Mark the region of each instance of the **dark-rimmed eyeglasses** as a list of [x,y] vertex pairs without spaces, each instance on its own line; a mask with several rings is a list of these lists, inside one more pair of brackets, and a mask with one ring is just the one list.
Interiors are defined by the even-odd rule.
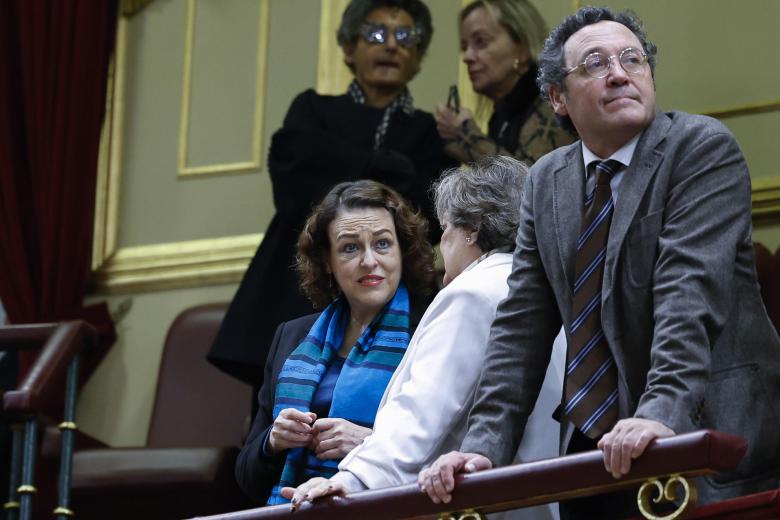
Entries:
[[[387,42],[389,28],[385,24],[365,22],[360,28],[360,33],[367,43],[372,44],[383,44]],[[422,33],[418,28],[407,26],[397,26],[391,29],[398,45],[408,48],[416,47],[421,42]]]
[[611,56],[601,52],[594,52],[586,56],[583,62],[565,72],[566,76],[581,68],[588,76],[594,78],[604,78],[609,74],[612,64],[612,59],[617,57],[620,65],[628,74],[641,74],[644,70],[644,66],[647,61],[647,55],[638,49],[632,47],[628,47],[620,52],[618,56],[613,55]]

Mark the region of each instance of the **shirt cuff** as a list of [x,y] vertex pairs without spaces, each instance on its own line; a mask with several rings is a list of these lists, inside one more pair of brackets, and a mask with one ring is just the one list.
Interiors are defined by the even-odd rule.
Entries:
[[368,489],[366,485],[357,477],[349,471],[340,471],[330,478],[334,482],[343,485],[345,488],[347,493],[354,493]]

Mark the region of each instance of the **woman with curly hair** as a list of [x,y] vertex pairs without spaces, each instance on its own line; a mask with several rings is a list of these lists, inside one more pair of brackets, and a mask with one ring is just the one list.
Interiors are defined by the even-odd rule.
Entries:
[[258,397],[259,409],[250,433],[236,463],[236,477],[245,494],[269,505],[286,502],[279,494],[283,486],[295,486],[313,477],[334,475],[339,461],[371,432],[379,402],[392,375],[404,355],[412,333],[412,308],[431,290],[433,274],[433,251],[426,239],[427,222],[392,189],[375,181],[364,180],[338,184],[329,192],[307,220],[298,240],[297,268],[302,289],[321,312],[286,322],[278,326],[266,364],[264,382]]

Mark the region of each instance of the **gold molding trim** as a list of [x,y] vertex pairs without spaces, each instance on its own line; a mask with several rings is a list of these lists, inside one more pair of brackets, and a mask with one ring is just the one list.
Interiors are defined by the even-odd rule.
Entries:
[[184,54],[179,139],[177,162],[179,179],[196,176],[259,170],[262,166],[261,161],[262,128],[264,105],[267,62],[267,45],[269,0],[259,0],[260,11],[257,42],[256,69],[256,82],[251,157],[250,161],[194,166],[187,166],[187,157],[189,133],[189,116],[191,105],[192,62],[196,8],[195,0],[187,0]]
[[336,95],[344,93],[352,79],[352,73],[344,63],[343,51],[338,44],[336,37],[342,14],[350,0],[321,0],[319,44],[316,91],[321,94]]
[[752,192],[752,207],[753,223],[757,226],[773,224],[780,222],[780,176],[775,176],[768,178],[760,178],[753,181]]
[[119,16],[114,56],[110,65],[107,85],[106,108],[104,122],[101,134],[99,150],[93,237],[92,270],[96,272],[115,251],[117,247],[118,219],[121,178],[121,166],[123,135],[124,94],[127,47],[127,17]]
[[111,294],[131,292],[143,292],[177,288],[236,282],[241,278],[262,239],[263,234],[252,234],[239,236],[148,245],[123,248],[117,251],[96,274],[93,280],[93,290],[100,294]]
[[780,100],[773,101],[756,103],[732,107],[723,109],[706,111],[699,113],[718,119],[727,119],[727,118],[759,114],[780,111]]

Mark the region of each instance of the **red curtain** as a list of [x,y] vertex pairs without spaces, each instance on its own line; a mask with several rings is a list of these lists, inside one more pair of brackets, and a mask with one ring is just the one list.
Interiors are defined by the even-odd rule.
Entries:
[[[113,48],[117,17],[117,0],[1,0],[0,5],[0,298],[12,324],[82,318],[91,321],[102,333],[104,348],[115,339],[111,321],[104,304],[84,308],[83,303],[90,264],[99,139],[105,108],[108,65]],[[30,358],[21,360],[21,374],[30,365]]]

